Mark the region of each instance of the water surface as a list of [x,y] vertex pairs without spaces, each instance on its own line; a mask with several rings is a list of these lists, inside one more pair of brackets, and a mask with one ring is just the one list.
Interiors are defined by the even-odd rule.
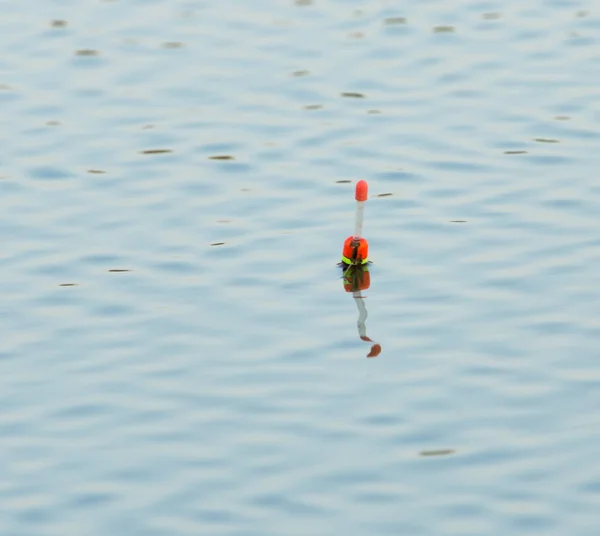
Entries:
[[[51,1],[3,2],[0,24],[1,234],[0,533],[9,535],[312,535],[595,535],[598,524],[600,469],[597,458],[600,370],[597,363],[600,328],[597,158],[600,13],[585,1],[502,2],[290,1]],[[334,266],[353,224],[353,187],[358,178],[370,181],[365,227],[374,263],[366,296],[368,336],[383,347],[377,359],[365,359],[370,345],[358,339],[356,303]]]

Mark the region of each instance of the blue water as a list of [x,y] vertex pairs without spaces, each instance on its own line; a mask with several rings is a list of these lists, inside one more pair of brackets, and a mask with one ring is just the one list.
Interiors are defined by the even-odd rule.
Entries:
[[[0,3],[0,237],[0,534],[10,536],[150,535],[313,536],[345,535],[596,535],[599,527],[600,331],[600,201],[599,164],[600,10],[586,1],[401,2],[389,0],[117,1],[34,0]],[[370,344],[359,340],[357,302],[344,288],[335,264],[353,227],[353,187],[358,178],[370,181],[365,228],[373,262],[366,298],[368,336],[383,347],[377,359],[366,359]]]

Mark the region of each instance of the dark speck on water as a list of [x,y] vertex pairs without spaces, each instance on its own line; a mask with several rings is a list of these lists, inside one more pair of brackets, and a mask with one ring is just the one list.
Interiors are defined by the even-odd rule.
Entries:
[[172,153],[173,151],[169,149],[151,149],[147,150],[143,150],[139,152],[142,154],[146,154],[151,155],[161,154]]
[[230,160],[234,160],[234,157],[230,155],[216,155],[214,156],[210,156],[209,159],[214,160],[223,161]]
[[406,24],[408,20],[404,17],[389,17],[384,20],[384,24],[391,25],[395,25]]
[[455,450],[451,449],[441,449],[439,450],[425,450],[420,452],[420,455],[424,457],[433,456],[442,456],[449,455],[455,453]]
[[75,52],[75,55],[80,56],[84,56],[88,57],[97,56],[100,54],[98,50],[88,49],[80,49]]
[[355,92],[344,92],[340,94],[342,95],[340,96],[347,98],[365,98],[365,95],[361,93]]

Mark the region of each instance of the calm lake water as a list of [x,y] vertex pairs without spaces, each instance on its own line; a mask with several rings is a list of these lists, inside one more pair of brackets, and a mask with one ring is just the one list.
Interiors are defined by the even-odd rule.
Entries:
[[[0,21],[0,230],[0,534],[8,536],[178,536],[183,535],[288,536],[597,535],[600,525],[600,179],[600,7],[596,2],[563,0],[532,1],[250,0],[36,0],[4,1]],[[365,227],[372,259],[371,284],[361,302],[345,291],[337,266],[343,241],[353,230],[354,183],[369,180]],[[383,348],[373,360],[357,329],[360,304],[368,309],[367,334]]]

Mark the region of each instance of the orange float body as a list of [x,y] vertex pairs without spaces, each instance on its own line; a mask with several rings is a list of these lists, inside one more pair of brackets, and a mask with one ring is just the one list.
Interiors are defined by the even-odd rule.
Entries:
[[367,264],[368,262],[368,241],[364,238],[355,238],[351,236],[345,240],[342,255],[342,263],[349,266]]

